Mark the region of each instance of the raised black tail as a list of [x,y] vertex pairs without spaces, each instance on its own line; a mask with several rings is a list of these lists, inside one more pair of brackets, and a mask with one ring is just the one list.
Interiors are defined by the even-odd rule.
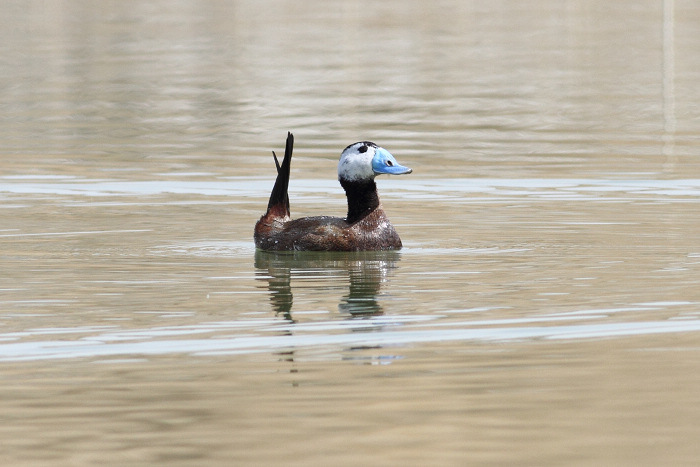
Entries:
[[284,156],[281,166],[279,163],[276,155],[273,150],[273,155],[277,169],[278,174],[270,196],[268,207],[268,212],[273,211],[279,215],[283,215],[285,212],[288,217],[290,214],[288,192],[288,188],[293,147],[294,141],[294,136],[288,131]]

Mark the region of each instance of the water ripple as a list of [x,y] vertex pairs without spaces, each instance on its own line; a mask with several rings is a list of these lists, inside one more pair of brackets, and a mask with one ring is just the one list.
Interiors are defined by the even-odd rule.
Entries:
[[[388,193],[399,191],[402,198],[430,199],[435,198],[441,199],[477,193],[494,196],[532,196],[549,198],[556,197],[588,199],[593,196],[623,194],[683,197],[700,197],[700,179],[653,180],[623,179],[574,179],[520,178],[514,179],[502,178],[448,178],[428,179],[413,178],[397,180],[381,179],[382,190]],[[155,180],[133,181],[81,179],[53,177],[26,177],[6,176],[0,178],[0,192],[18,194],[43,194],[99,197],[110,196],[174,194],[194,194],[210,196],[229,196],[266,197],[271,189],[272,179],[238,178],[227,177],[214,180]],[[311,196],[337,190],[336,180],[295,179],[290,186],[290,194]]]
[[[11,342],[0,344],[0,361],[15,361],[84,358],[100,359],[181,354],[200,356],[219,354],[246,354],[330,347],[329,356],[341,349],[392,347],[450,341],[519,341],[593,339],[700,331],[700,319],[678,319],[624,322],[607,322],[568,324],[571,320],[584,320],[598,318],[612,310],[598,310],[596,315],[542,316],[534,318],[481,320],[440,323],[441,316],[409,316],[393,317],[383,316],[359,320],[325,321],[300,324],[285,323],[277,319],[256,319],[237,321],[204,323],[190,326],[167,326],[133,330],[126,330],[109,326],[39,329],[17,333],[0,334],[0,341],[32,338],[28,342]],[[86,334],[73,340],[35,340],[39,336]],[[200,335],[197,339],[182,337]]]

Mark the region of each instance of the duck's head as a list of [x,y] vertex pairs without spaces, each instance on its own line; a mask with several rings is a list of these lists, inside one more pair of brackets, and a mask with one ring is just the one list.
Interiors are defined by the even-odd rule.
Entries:
[[412,173],[412,169],[399,164],[391,153],[385,149],[371,142],[364,141],[352,144],[345,148],[342,152],[338,166],[338,176],[340,180],[349,181],[359,181],[372,180],[376,175],[383,174],[391,174],[395,175]]

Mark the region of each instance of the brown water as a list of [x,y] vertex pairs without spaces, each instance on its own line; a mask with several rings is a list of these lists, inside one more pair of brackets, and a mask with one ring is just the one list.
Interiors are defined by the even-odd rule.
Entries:
[[[696,465],[700,458],[700,286],[700,10],[694,1],[542,1],[534,2],[185,2],[4,2],[0,19],[2,70],[0,77],[0,259],[0,460],[7,465]],[[402,252],[342,254],[266,254],[253,249],[252,227],[265,208],[275,172],[270,150],[281,151],[287,129],[297,140],[290,192],[293,215],[344,214],[344,196],[334,177],[339,150],[356,140],[372,140],[388,149],[415,173],[378,182],[385,208],[405,243]]]

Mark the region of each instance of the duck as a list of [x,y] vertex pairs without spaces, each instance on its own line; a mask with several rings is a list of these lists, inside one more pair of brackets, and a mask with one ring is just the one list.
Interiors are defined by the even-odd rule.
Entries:
[[288,191],[294,136],[288,131],[284,156],[281,165],[274,151],[273,156],[277,170],[277,177],[270,196],[266,213],[255,223],[254,240],[256,248],[266,251],[351,251],[398,250],[402,248],[402,241],[383,209],[377,190],[375,177],[382,174],[397,175],[412,173],[412,169],[399,164],[389,151],[369,141],[362,141],[351,144],[342,151],[338,165],[338,179],[346,194],[348,207],[346,217],[320,216],[291,219]]

